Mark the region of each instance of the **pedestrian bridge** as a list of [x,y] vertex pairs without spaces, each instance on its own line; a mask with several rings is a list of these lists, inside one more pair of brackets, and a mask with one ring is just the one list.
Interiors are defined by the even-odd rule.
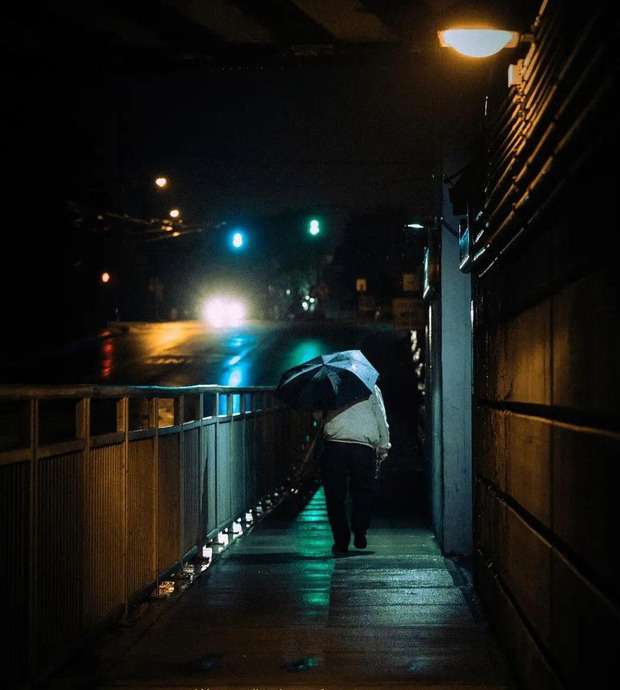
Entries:
[[322,491],[312,462],[303,464],[314,432],[310,415],[284,407],[270,395],[272,389],[199,386],[183,388],[119,387],[5,388],[1,392],[3,449],[0,454],[3,554],[7,597],[1,667],[2,687],[93,688],[356,688],[363,687],[512,688],[504,661],[479,613],[466,567],[442,556],[416,500],[404,460],[387,465],[379,482],[377,510],[367,548],[335,559]]

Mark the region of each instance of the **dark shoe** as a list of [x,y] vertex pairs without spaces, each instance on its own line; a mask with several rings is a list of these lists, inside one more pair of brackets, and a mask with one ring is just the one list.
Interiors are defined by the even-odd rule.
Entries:
[[331,548],[332,553],[336,556],[340,556],[348,554],[348,547],[343,548],[345,549],[338,547],[335,543]]
[[354,546],[358,549],[363,549],[367,547],[367,539],[365,534],[355,534],[354,537]]

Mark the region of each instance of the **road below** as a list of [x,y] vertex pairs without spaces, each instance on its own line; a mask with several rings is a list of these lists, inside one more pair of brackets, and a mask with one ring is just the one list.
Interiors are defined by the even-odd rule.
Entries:
[[0,384],[45,385],[134,385],[183,386],[213,384],[238,387],[276,386],[283,371],[317,355],[348,349],[360,349],[379,372],[379,384],[384,395],[393,444],[391,458],[419,462],[421,450],[417,436],[421,401],[411,356],[409,333],[395,331],[390,323],[357,323],[326,320],[311,321],[250,322],[236,328],[213,329],[198,321],[151,323],[112,324],[95,337],[76,341],[43,353],[0,363]]
[[235,328],[213,329],[198,321],[151,323],[112,324],[94,337],[73,342],[49,351],[0,364],[0,383],[43,384],[187,385],[214,384],[237,386],[276,385],[284,370],[317,355],[345,349],[360,348],[379,370],[394,367],[393,356],[384,356],[393,350],[406,351],[407,333],[394,333],[390,324],[359,325],[325,320],[308,322],[250,322]]

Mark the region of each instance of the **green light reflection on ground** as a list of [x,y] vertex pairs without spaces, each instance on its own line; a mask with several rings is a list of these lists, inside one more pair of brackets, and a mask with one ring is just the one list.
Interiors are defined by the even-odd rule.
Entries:
[[318,606],[323,607],[329,607],[330,601],[330,593],[329,586],[325,589],[314,591],[306,591],[301,595],[301,599],[304,605]]
[[[331,556],[330,550],[332,541],[332,536],[327,515],[325,503],[324,491],[321,486],[308,502],[305,507],[295,518],[295,523],[299,526],[301,538],[299,544],[301,553],[313,557],[325,555]],[[329,558],[325,561],[319,560],[312,562],[312,570],[321,570],[330,574],[334,567],[333,559]]]

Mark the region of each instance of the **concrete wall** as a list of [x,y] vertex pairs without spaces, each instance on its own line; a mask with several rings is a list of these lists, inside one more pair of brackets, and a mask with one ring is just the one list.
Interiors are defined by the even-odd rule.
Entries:
[[470,276],[459,271],[459,254],[458,239],[444,227],[442,234],[441,309],[442,331],[441,346],[442,381],[441,409],[443,512],[441,531],[436,532],[443,552],[449,555],[470,556],[472,551],[471,396],[471,380],[472,360],[470,303],[471,297]]
[[472,361],[470,305],[471,297],[471,278],[459,271],[459,251],[457,239],[445,228],[441,231],[440,254],[440,287],[427,302],[428,311],[426,349],[426,387],[425,454],[428,464],[428,495],[431,525],[442,551],[447,555],[468,556],[472,555],[472,476],[471,383]]
[[443,540],[444,501],[443,497],[444,491],[443,459],[442,402],[441,332],[441,303],[439,299],[433,298],[428,305],[425,352],[426,350],[425,372],[426,382],[424,455],[428,464],[427,479],[427,491],[431,526],[441,547]]
[[[618,127],[611,118],[611,83],[618,78],[606,58],[594,70],[585,69],[595,54],[605,55],[607,21],[601,19],[595,33],[598,42],[588,43],[587,21],[567,14],[554,36],[557,45],[567,50],[547,72],[553,89],[549,103],[566,93],[566,100],[558,105],[553,125],[559,127],[569,108],[572,112],[542,174],[531,183],[530,194],[538,200],[531,213],[508,233],[515,242],[496,245],[485,267],[474,270],[475,339],[474,451],[475,583],[492,624],[505,645],[523,689],[604,688],[614,675],[620,640],[620,608],[619,563],[615,517],[620,474],[619,317],[619,279],[610,231],[617,218],[608,214],[617,190],[608,171],[608,152]],[[581,83],[570,75],[570,68],[579,64],[569,53],[576,46],[588,52],[579,56]],[[541,144],[550,131],[532,124],[526,136],[539,135]],[[591,97],[569,99],[575,85]],[[546,11],[555,12],[563,3],[550,1]],[[564,144],[571,154],[563,159],[557,153]],[[519,166],[532,162],[523,155],[514,159]],[[512,171],[514,180],[527,171],[522,166]],[[532,72],[532,87],[541,86]],[[584,116],[580,130],[574,126]]]
[[[566,282],[559,281],[554,266],[569,227],[560,223],[537,243],[546,243],[547,262],[543,264],[536,254],[542,246],[512,256],[512,271],[498,269],[479,282],[476,304],[478,308],[475,428],[475,462],[477,581],[516,660],[527,687],[571,687],[586,688],[594,670],[610,667],[620,630],[618,611],[618,559],[613,504],[620,477],[620,435],[611,420],[617,412],[617,392],[612,386],[617,366],[618,277],[599,265]],[[529,286],[545,283],[550,287],[531,302],[523,285],[519,286],[510,278],[527,275]],[[500,308],[492,318],[483,304],[486,298]]]

